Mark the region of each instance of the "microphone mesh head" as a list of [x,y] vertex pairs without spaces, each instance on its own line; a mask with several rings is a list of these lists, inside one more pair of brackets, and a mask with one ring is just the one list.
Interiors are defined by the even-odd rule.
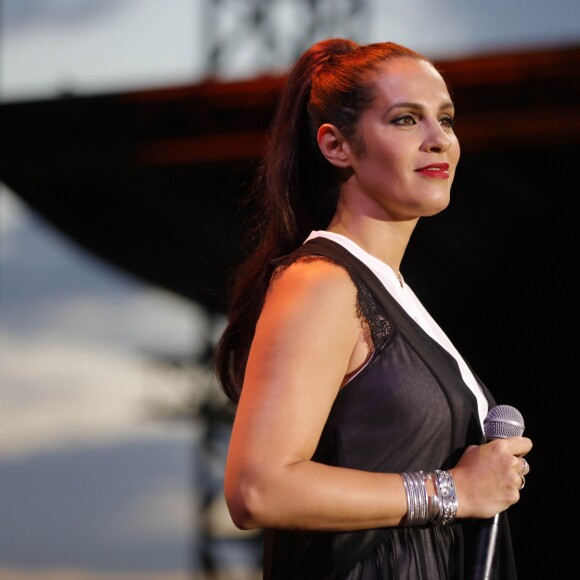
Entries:
[[505,438],[513,436],[522,436],[525,428],[523,417],[519,411],[513,407],[508,405],[499,405],[490,409],[484,421],[484,432],[487,440],[491,440],[501,438]]

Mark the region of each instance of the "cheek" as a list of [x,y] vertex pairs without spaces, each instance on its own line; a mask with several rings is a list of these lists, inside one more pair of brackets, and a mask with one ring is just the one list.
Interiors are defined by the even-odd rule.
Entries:
[[405,162],[399,158],[391,151],[376,157],[373,161],[372,168],[369,172],[369,176],[383,188],[390,185],[399,185],[404,181],[405,167]]
[[454,161],[454,165],[456,166],[457,165],[460,158],[461,151],[459,142],[456,137],[455,139],[454,137],[454,141],[451,147],[451,156]]
[[412,164],[412,156],[409,155],[407,149],[401,146],[401,143],[390,143],[389,145],[381,149],[379,153],[375,158],[375,164],[382,172],[387,173],[393,176],[404,174]]

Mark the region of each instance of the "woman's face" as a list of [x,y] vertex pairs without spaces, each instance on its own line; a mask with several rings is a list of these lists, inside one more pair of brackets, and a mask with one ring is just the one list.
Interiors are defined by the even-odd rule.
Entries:
[[355,199],[358,206],[379,219],[403,220],[436,214],[449,204],[451,186],[460,154],[459,144],[453,130],[454,108],[444,80],[431,64],[407,58],[401,58],[385,64],[377,74],[374,103],[361,115],[357,129],[357,138],[363,146],[349,148],[352,174],[344,185],[343,194]]

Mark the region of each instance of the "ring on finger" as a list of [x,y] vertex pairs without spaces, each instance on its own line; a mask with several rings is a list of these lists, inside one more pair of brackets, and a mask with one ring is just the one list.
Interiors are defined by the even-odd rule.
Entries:
[[524,475],[520,474],[519,475],[521,479],[521,484],[519,488],[519,490],[522,490],[525,486],[526,481]]
[[526,475],[529,471],[529,465],[525,458],[523,457],[521,457],[522,463],[522,468],[520,472],[521,475]]

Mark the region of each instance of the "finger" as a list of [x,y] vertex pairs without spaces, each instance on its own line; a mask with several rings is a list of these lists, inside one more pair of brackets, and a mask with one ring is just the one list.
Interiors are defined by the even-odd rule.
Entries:
[[521,436],[523,437],[512,437],[501,440],[508,443],[510,448],[513,454],[519,456],[523,456],[530,452],[533,446],[531,439]]

